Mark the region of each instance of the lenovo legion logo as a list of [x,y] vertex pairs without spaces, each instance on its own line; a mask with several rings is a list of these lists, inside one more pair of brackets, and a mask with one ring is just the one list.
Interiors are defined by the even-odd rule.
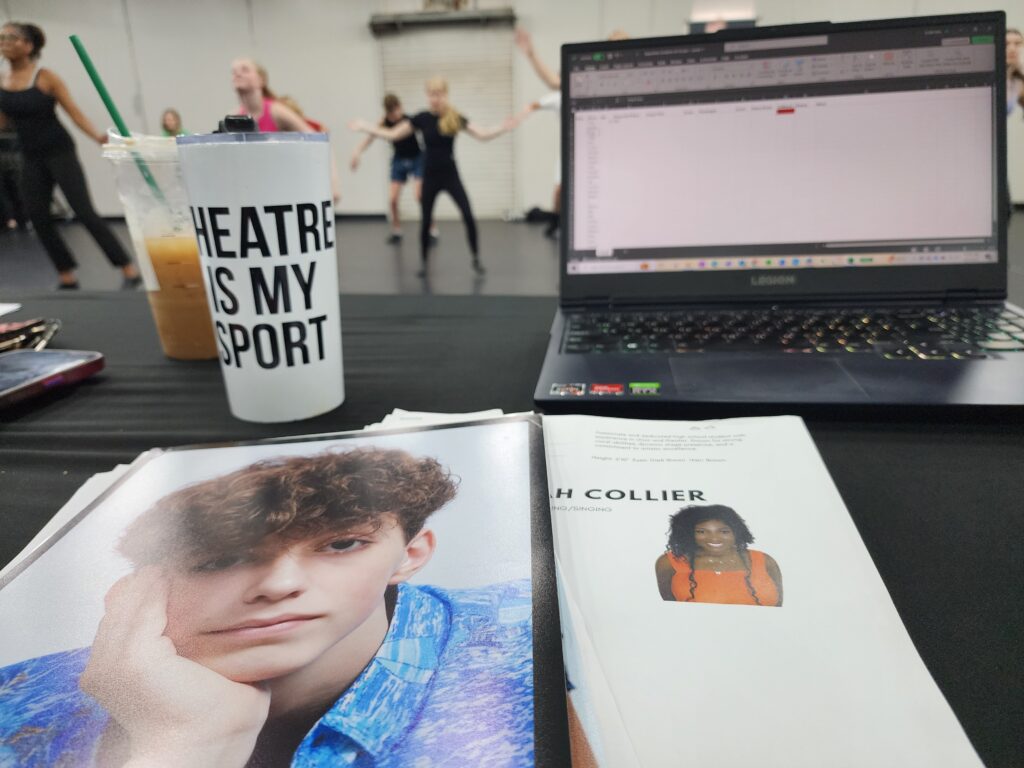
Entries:
[[757,287],[795,286],[797,282],[797,276],[790,274],[780,275],[769,276],[765,275],[759,276],[752,276],[750,279],[751,286]]

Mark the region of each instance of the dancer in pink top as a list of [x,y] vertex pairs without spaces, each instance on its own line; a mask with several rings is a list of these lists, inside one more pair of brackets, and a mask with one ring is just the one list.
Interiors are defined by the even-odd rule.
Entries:
[[[315,128],[294,110],[278,100],[268,85],[267,71],[250,58],[244,57],[232,61],[232,84],[238,96],[240,107],[237,114],[248,115],[254,119],[260,132],[294,131],[311,133],[318,132]],[[332,148],[331,155],[331,174],[332,194],[335,204],[340,200],[340,187]]]
[[258,129],[262,132],[288,131],[315,132],[313,128],[293,110],[278,100],[267,84],[267,74],[265,69],[249,58],[238,58],[232,64],[232,85],[238,95],[240,106],[237,114],[248,114],[256,120]]

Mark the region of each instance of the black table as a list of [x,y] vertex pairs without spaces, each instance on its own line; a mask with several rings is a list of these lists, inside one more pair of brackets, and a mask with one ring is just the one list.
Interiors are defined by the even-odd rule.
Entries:
[[[415,410],[470,411],[499,406],[507,412],[528,410],[556,302],[549,298],[418,296],[345,296],[342,304],[347,401],[336,411],[306,422],[274,425],[247,424],[230,417],[217,362],[171,362],[161,355],[144,295],[136,293],[85,293],[0,298],[25,304],[16,317],[52,316],[65,322],[52,347],[102,350],[108,369],[95,380],[0,413],[0,562],[6,563],[90,475],[130,461],[150,447],[259,438],[359,428],[397,407]],[[1021,526],[1024,495],[1024,420],[938,412],[914,421],[846,412],[809,420],[810,429],[916,646],[989,768],[1024,765],[1024,547]],[[800,482],[799,467],[764,493],[782,493],[787,483]],[[878,696],[887,695],[887,680],[877,680]],[[696,415],[719,416],[715,408]]]

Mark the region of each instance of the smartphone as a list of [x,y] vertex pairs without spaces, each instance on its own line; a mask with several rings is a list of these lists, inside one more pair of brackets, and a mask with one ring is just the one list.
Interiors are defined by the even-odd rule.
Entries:
[[104,358],[101,353],[92,351],[60,350],[12,350],[0,354],[0,409],[56,388],[67,386],[78,382],[95,374],[104,368]]

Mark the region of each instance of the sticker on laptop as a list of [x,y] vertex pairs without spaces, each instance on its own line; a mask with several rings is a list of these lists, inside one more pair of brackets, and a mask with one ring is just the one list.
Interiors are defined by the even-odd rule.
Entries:
[[563,397],[576,396],[584,396],[586,393],[587,385],[584,383],[571,383],[565,384],[555,383],[551,385],[549,396],[559,396]]
[[624,394],[625,390],[625,386],[620,383],[594,383],[590,385],[590,391],[591,395],[604,396],[620,396]]
[[629,382],[630,395],[651,396],[656,396],[660,395],[661,386],[660,382]]

